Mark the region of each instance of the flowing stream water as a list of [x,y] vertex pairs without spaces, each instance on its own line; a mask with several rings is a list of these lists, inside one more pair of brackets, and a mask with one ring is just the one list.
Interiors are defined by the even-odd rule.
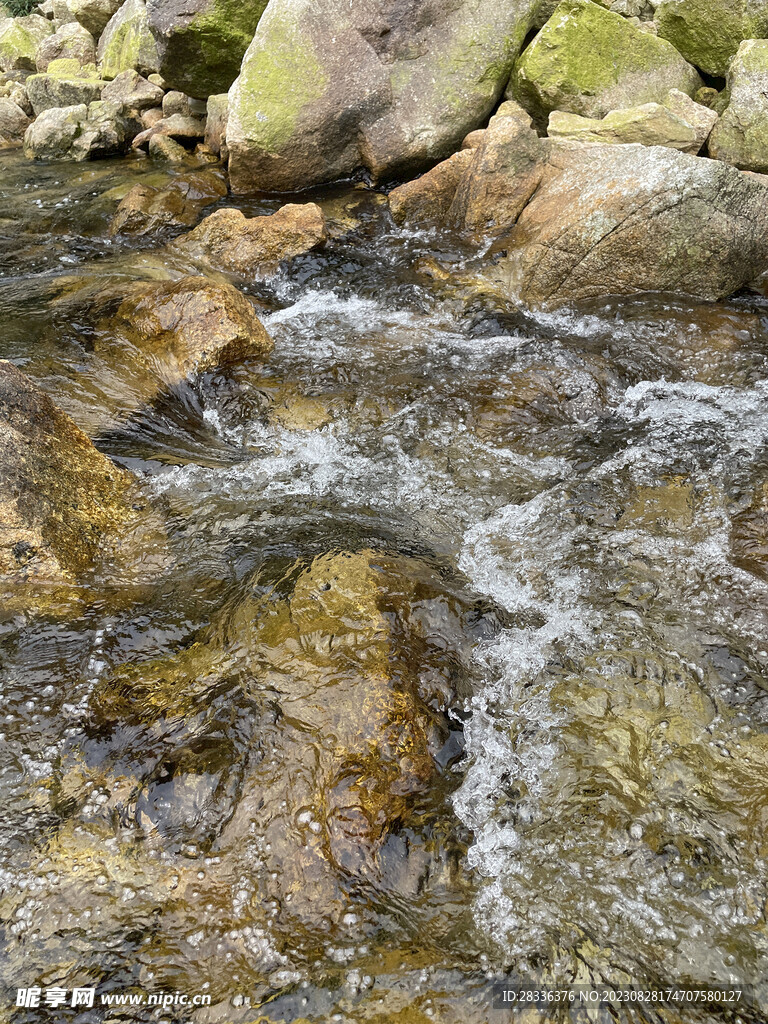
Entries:
[[[461,290],[466,258],[448,238],[395,230],[378,196],[354,186],[311,195],[344,227],[322,248],[247,289],[276,345],[267,361],[200,375],[149,403],[93,350],[88,291],[199,271],[160,249],[166,238],[119,240],[108,235],[116,200],[133,183],[159,174],[142,160],[41,167],[4,154],[0,188],[0,357],[15,361],[119,463],[140,475],[167,519],[174,567],[125,601],[95,599],[68,616],[6,610],[0,622],[1,690],[0,912],[3,928],[0,980],[10,995],[21,985],[97,985],[99,994],[156,989],[211,994],[210,1007],[65,1009],[60,1020],[463,1022],[508,1019],[490,1007],[490,985],[507,974],[544,982],[593,981],[749,985],[767,1006],[766,860],[768,848],[768,305],[758,293],[707,306],[667,296],[604,301],[544,315],[488,309]],[[333,881],[328,906],[303,900],[292,880],[301,850],[323,826],[305,810],[271,849],[253,808],[266,791],[280,798],[323,752],[323,735],[291,732],[263,694],[246,685],[214,687],[171,724],[137,716],[100,720],[98,694],[116,669],[175,657],[249,594],[277,601],[306,565],[331,553],[362,551],[391,559],[431,594],[409,613],[436,617],[460,667],[441,746],[442,771],[376,854],[376,873],[353,870]],[[642,1011],[635,1007],[589,1020],[768,1020],[760,1011],[729,1016],[704,1008]],[[242,205],[248,214],[273,212],[280,203],[267,198]],[[20,1008],[8,1019],[29,1024],[47,1011]]]

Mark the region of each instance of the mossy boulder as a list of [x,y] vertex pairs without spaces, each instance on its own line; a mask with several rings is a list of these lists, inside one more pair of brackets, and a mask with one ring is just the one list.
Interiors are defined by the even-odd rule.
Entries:
[[0,19],[0,70],[5,71],[25,70],[30,71],[36,70],[36,54],[39,46],[45,38],[54,32],[53,23],[38,15],[32,14],[24,17]]
[[745,170],[768,172],[768,40],[748,40],[741,44],[728,72],[728,104],[710,135],[709,150],[711,156]]
[[93,64],[96,59],[96,43],[92,34],[76,22],[63,25],[52,35],[46,37],[39,46],[36,53],[36,65],[38,71],[45,72],[52,60],[74,58],[82,65]]
[[497,104],[537,7],[535,0],[515,0],[502,4],[480,4],[471,0],[444,3],[440,0],[385,0],[377,5],[339,5],[333,0],[272,0],[262,17],[232,89],[226,140],[230,155],[230,172],[233,191],[293,190],[347,176],[363,167],[378,181],[426,167],[456,150],[467,133],[483,124]]
[[119,104],[94,100],[87,105],[83,102],[65,106],[43,106],[54,97],[81,96],[88,100],[92,90],[99,90],[105,83],[86,79],[60,79],[47,75],[33,76],[40,80],[38,102],[44,107],[37,118],[28,128],[24,138],[24,153],[29,159],[50,160],[83,161],[122,154],[127,150],[140,124],[134,117],[127,116]]
[[149,28],[145,0],[126,0],[107,25],[99,41],[97,55],[102,76],[108,79],[114,78],[122,71],[133,69],[144,75],[159,72],[159,58],[156,43]]
[[686,62],[670,43],[640,29],[637,25],[589,0],[563,0],[549,20],[518,60],[507,92],[543,123],[553,109],[591,117],[602,117],[610,111],[651,102],[662,103],[672,88],[691,95],[704,84],[696,69]]
[[710,75],[723,76],[727,73],[730,62],[743,40],[763,38],[768,34],[768,4],[763,0],[661,0],[656,7],[655,20],[659,36],[670,41],[687,60]]
[[200,98],[227,91],[239,73],[243,57],[254,35],[268,0],[173,0],[148,0],[147,9],[149,26],[157,42],[159,57],[159,70],[170,87]]
[[611,144],[625,144],[636,143],[647,146],[664,146],[685,152],[697,153],[701,145],[696,131],[691,125],[661,104],[649,103],[634,107],[612,111],[600,120],[560,111],[550,112],[547,131],[550,137],[563,138],[586,142],[595,142]]
[[42,112],[28,128],[24,137],[24,154],[29,159],[54,160],[69,160],[73,145],[82,132],[84,124],[88,116],[88,109],[85,103],[66,107],[53,107]]
[[53,108],[62,108],[76,106],[82,104],[88,105],[101,97],[102,92],[107,82],[87,74],[80,74],[79,65],[76,74],[69,74],[75,69],[65,68],[63,73],[59,73],[58,62],[53,62],[54,73],[48,72],[29,76],[25,83],[30,102],[36,115]]
[[87,437],[31,380],[9,362],[0,361],[0,480],[0,583],[72,584],[81,582],[107,558],[135,557],[137,540],[157,535],[157,522],[148,523],[136,480],[98,451]]

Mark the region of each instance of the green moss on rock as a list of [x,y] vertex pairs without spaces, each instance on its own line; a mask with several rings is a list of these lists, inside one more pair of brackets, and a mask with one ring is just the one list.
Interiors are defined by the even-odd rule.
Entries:
[[709,151],[712,156],[742,169],[766,173],[768,169],[768,61],[768,40],[747,40],[741,44],[730,68],[725,96],[728,102],[710,136]]
[[661,103],[673,87],[691,96],[703,84],[696,70],[684,60],[670,43],[638,28],[635,24],[588,0],[563,0],[542,30],[520,57],[509,90],[535,116],[543,120],[553,109],[600,118],[611,110],[651,102]]
[[151,0],[147,8],[150,28],[157,41],[160,57],[160,72],[169,85],[190,95],[205,98],[212,94],[226,92],[239,73],[242,60],[250,44],[268,0],[205,0],[197,5],[202,9],[191,16],[170,11],[164,0]]
[[127,0],[109,22],[99,42],[97,54],[102,76],[107,79],[115,78],[120,72],[132,69],[144,74],[157,72],[159,68],[159,60],[156,43],[149,29],[146,8],[144,0]]
[[333,0],[271,0],[245,57],[239,79],[232,88],[227,137],[233,191],[243,192],[255,189],[290,191],[344,177],[364,167],[375,181],[390,180],[427,167],[457,150],[466,134],[486,123],[502,94],[521,44],[534,21],[537,0],[511,0],[503,4],[482,4],[475,0],[454,0],[449,4],[428,0],[420,4],[383,0],[375,5],[337,3]]
[[37,15],[31,15],[21,18],[7,18],[0,22],[0,67],[3,71],[22,70],[36,71],[35,57],[38,46],[49,35],[53,33],[53,25],[48,20]]
[[246,133],[250,141],[268,152],[279,151],[293,136],[299,117],[309,104],[322,98],[329,83],[322,62],[309,43],[294,38],[287,32],[281,37],[273,30],[268,39],[269,45],[255,44],[247,54],[240,77],[235,86],[232,104],[242,131]]
[[709,74],[721,76],[726,75],[731,60],[743,39],[762,38],[768,34],[768,5],[762,0],[752,4],[746,0],[662,0],[655,11],[659,36],[670,41],[687,60]]

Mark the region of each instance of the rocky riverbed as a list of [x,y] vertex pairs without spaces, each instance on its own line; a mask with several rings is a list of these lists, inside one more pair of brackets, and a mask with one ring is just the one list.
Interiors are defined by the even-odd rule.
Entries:
[[[768,754],[768,298],[768,99],[768,14],[709,2],[394,3],[49,0],[0,20],[0,684],[0,929],[3,1020],[94,1022],[495,1024],[511,1017],[491,1004],[495,981],[749,988],[747,1004],[523,1011],[519,1021],[760,1024],[766,1019]],[[152,1007],[150,994],[179,993],[198,1002]],[[94,1006],[69,1004],[73,989],[94,990]]]

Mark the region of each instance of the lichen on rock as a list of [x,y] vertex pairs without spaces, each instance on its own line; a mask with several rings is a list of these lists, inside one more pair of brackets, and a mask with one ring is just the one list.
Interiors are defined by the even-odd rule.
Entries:
[[234,191],[292,190],[344,176],[364,167],[378,180],[425,167],[451,154],[468,132],[482,125],[498,102],[521,44],[534,19],[535,3],[519,0],[499,6],[468,0],[451,3],[385,0],[379,7],[348,7],[331,0],[275,0],[267,7],[243,62],[241,73],[231,90],[227,142]]
[[709,138],[709,151],[712,156],[742,169],[760,172],[768,172],[768,40],[748,40],[741,44],[730,66],[727,81],[728,103]]
[[661,0],[656,6],[655,19],[659,36],[670,41],[686,59],[706,73],[716,76],[725,76],[731,61],[743,40],[763,38],[768,34],[768,5],[762,0]]
[[589,0],[563,0],[545,25],[517,61],[508,92],[543,123],[553,109],[590,117],[601,117],[613,110],[651,102],[662,103],[673,87],[691,96],[703,83],[696,69],[686,62],[670,43],[642,30],[626,19]]
[[165,0],[147,0],[148,23],[158,45],[159,71],[171,87],[201,98],[227,91],[239,73],[242,59],[253,37],[268,0],[198,0],[182,3]]
[[5,72],[19,70],[36,71],[36,55],[39,46],[45,38],[53,33],[54,29],[50,21],[36,14],[31,14],[24,17],[0,19],[0,69]]
[[97,55],[101,73],[104,78],[111,79],[126,70],[135,70],[144,75],[157,72],[159,68],[159,58],[155,40],[149,29],[145,0],[126,0],[109,21],[99,41]]

